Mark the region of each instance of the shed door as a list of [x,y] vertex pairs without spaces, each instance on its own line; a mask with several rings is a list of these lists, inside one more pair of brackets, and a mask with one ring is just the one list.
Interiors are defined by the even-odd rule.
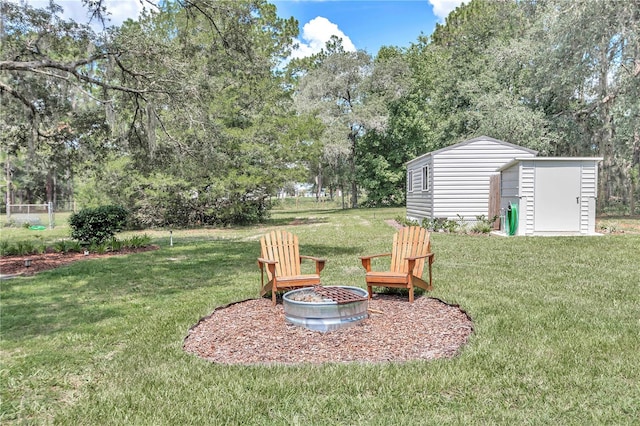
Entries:
[[542,232],[580,232],[580,192],[581,168],[567,163],[559,162],[550,164],[537,164],[535,174],[535,205],[534,230]]

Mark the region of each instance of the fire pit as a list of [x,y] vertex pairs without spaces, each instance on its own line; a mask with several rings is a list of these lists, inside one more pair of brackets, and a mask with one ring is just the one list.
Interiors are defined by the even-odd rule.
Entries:
[[366,290],[357,287],[343,286],[318,286],[311,288],[304,288],[290,291],[284,294],[283,299],[285,320],[293,325],[305,327],[312,330],[325,332],[354,325],[368,318],[368,294]]

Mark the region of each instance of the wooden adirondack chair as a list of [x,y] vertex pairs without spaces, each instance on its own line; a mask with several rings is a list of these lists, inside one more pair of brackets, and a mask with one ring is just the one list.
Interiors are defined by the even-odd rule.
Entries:
[[[273,305],[276,305],[276,292],[285,289],[320,285],[320,273],[325,265],[325,259],[300,255],[297,235],[281,230],[265,234],[261,239],[261,256],[258,260],[258,265],[261,271],[261,278],[260,297],[271,291]],[[316,274],[301,274],[301,265],[302,259],[309,259],[316,262]],[[265,285],[265,271],[268,279]]]
[[[372,286],[409,288],[409,302],[414,302],[414,287],[419,287],[429,291],[433,289],[432,278],[432,264],[435,256],[431,252],[429,232],[424,228],[416,226],[401,228],[393,237],[392,252],[381,254],[361,257],[362,264],[366,271],[365,277],[370,299],[373,295]],[[378,272],[371,270],[371,259],[384,256],[391,256],[391,262],[390,271]],[[423,269],[426,260],[428,260],[429,282],[422,280]]]

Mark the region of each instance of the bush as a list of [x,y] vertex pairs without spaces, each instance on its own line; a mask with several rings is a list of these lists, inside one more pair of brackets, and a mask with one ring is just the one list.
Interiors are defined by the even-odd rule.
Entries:
[[100,244],[111,238],[125,227],[128,216],[127,210],[122,207],[111,205],[84,209],[79,212],[72,215],[69,219],[69,223],[72,229],[71,236],[74,239],[87,244]]
[[6,256],[10,254],[11,248],[11,247],[8,241],[4,240],[1,240],[0,243],[0,256]]
[[485,215],[476,216],[476,222],[472,229],[473,232],[484,233],[490,233],[493,228],[493,224],[499,217],[498,215],[488,219]]
[[135,249],[149,246],[151,243],[151,238],[146,234],[141,236],[139,235],[134,235],[129,239],[124,241],[123,244],[124,247],[131,248]]
[[456,232],[460,230],[460,225],[457,221],[449,219],[443,218],[432,218],[434,219],[424,218],[422,222],[421,226],[431,231],[436,232],[446,232],[451,233]]
[[403,216],[396,216],[395,221],[399,224],[406,227],[409,226],[420,226],[420,225],[418,221],[409,219]]

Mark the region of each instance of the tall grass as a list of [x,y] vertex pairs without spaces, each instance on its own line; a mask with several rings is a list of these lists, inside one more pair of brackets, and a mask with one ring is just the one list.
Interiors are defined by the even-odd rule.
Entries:
[[435,291],[424,295],[460,305],[474,320],[476,332],[456,359],[396,364],[340,364],[285,366],[225,366],[212,364],[182,351],[182,342],[191,326],[218,306],[257,296],[260,275],[255,262],[259,251],[258,237],[271,227],[283,226],[299,235],[302,253],[325,257],[329,260],[322,276],[324,284],[365,285],[358,256],[388,251],[394,230],[384,222],[403,213],[401,209],[351,210],[326,210],[308,208],[305,212],[277,210],[268,226],[225,230],[173,231],[171,248],[169,231],[148,232],[162,248],[153,252],[81,262],[26,278],[1,282],[1,423],[120,424],[345,424],[637,424],[640,418],[640,267],[640,235],[609,235],[600,237],[528,238],[433,234]]

